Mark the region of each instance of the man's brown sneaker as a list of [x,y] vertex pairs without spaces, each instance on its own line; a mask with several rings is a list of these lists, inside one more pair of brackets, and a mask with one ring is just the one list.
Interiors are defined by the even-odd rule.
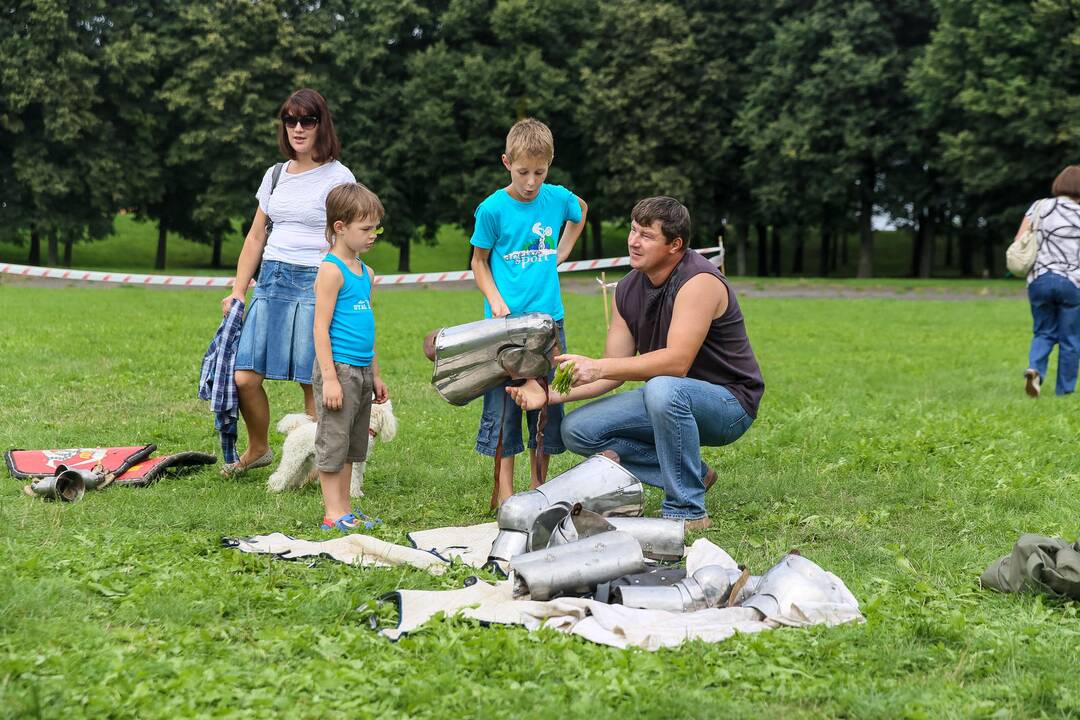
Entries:
[[711,527],[711,519],[707,516],[695,519],[685,520],[684,525],[685,532],[703,531]]
[[706,492],[715,484],[717,477],[716,471],[707,464],[703,463],[706,470],[705,476],[703,481]]

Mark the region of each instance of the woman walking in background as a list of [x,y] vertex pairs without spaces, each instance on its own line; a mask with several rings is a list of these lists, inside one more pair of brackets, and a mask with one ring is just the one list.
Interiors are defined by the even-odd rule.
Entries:
[[314,280],[329,246],[325,234],[325,197],[338,184],[356,182],[352,172],[338,161],[340,145],[326,101],[317,91],[302,88],[291,95],[279,110],[278,146],[287,161],[267,169],[257,193],[258,207],[238,260],[233,292],[222,301],[222,312],[227,314],[234,300],[244,301],[247,288],[258,267],[259,275],[236,352],[235,377],[240,411],[248,431],[248,446],[237,462],[225,464],[221,472],[227,476],[270,464],[274,457],[268,441],[270,414],[268,397],[263,387],[263,379],[296,381],[304,392],[306,414],[316,417],[311,383],[314,360],[313,324],[315,303]]
[[1027,212],[1017,233],[1018,237],[1029,230],[1037,210],[1039,216],[1036,260],[1027,277],[1028,292],[1033,320],[1033,336],[1030,347],[1028,368],[1025,373],[1027,395],[1038,398],[1047,370],[1048,360],[1055,344],[1059,346],[1058,365],[1055,391],[1058,396],[1072,393],[1075,389],[1080,361],[1080,165],[1071,165],[1062,170],[1052,184],[1052,197],[1035,202]]

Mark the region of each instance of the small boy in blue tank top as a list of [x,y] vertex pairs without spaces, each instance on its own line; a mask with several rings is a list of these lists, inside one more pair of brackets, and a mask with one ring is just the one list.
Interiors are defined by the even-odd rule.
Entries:
[[389,398],[387,387],[381,378],[375,348],[375,323],[372,309],[373,271],[357,257],[371,249],[382,229],[380,223],[385,211],[377,195],[359,183],[346,183],[333,188],[326,197],[327,239],[332,247],[318,270],[315,282],[314,338],[316,358],[312,376],[317,418],[315,451],[325,511],[322,528],[350,532],[361,527],[369,529],[377,524],[361,512],[351,508],[349,490],[353,463],[366,460],[372,402],[383,403]]
[[[557,323],[561,350],[567,353],[563,321],[564,316],[557,266],[568,258],[586,223],[587,204],[563,186],[544,184],[555,152],[552,131],[540,121],[528,117],[516,123],[509,131],[501,161],[510,175],[510,184],[487,197],[476,209],[471,266],[477,285],[485,297],[485,318],[532,312],[548,313]],[[503,456],[496,471],[498,504],[513,494],[514,456],[523,452],[520,408],[507,398],[505,386],[493,389],[484,395],[482,416],[476,444],[478,453],[495,457],[501,435]],[[566,451],[559,434],[563,412],[561,404],[549,406],[539,475],[535,458],[537,411],[528,412],[531,488],[536,488],[546,473],[548,456]]]

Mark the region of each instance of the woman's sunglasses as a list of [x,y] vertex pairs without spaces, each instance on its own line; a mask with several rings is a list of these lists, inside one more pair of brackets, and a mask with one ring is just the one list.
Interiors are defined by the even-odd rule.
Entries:
[[313,129],[319,122],[319,117],[315,115],[309,115],[298,117],[290,115],[284,115],[281,120],[287,128],[293,129],[299,124],[303,129],[308,130]]

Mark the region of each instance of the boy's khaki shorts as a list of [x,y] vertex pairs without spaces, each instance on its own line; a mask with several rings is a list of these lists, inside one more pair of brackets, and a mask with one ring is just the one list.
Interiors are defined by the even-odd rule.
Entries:
[[313,389],[318,424],[315,439],[316,469],[325,472],[337,472],[341,470],[345,462],[361,462],[366,459],[369,437],[370,416],[373,392],[373,373],[370,366],[361,367],[335,362],[334,365],[343,395],[342,407],[338,410],[328,410],[323,405],[323,378],[317,361],[313,371]]

